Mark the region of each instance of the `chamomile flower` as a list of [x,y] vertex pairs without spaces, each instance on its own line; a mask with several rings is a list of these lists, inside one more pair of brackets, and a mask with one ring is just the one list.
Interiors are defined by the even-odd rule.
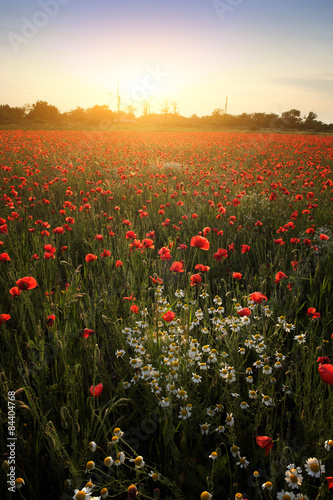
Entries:
[[280,500],[295,500],[296,497],[295,497],[294,493],[283,490],[281,490],[281,491],[277,493],[277,499]]
[[158,481],[160,478],[160,474],[156,472],[152,471],[149,474],[149,475],[152,479],[154,481]]
[[197,383],[197,384],[201,382],[202,378],[200,375],[193,373],[192,374],[192,379],[191,377],[192,382]]
[[202,492],[200,496],[200,500],[210,500],[212,499],[212,495],[209,492],[205,491],[203,492]]
[[140,469],[138,468],[143,468],[145,465],[145,463],[142,456],[138,456],[134,459],[130,459],[130,462],[134,462],[135,466],[135,468]]
[[206,434],[207,435],[209,431],[209,426],[211,425],[206,423],[204,424],[200,424],[201,434],[204,435]]
[[271,374],[272,372],[272,368],[268,365],[264,365],[263,369],[263,373],[266,374]]
[[208,407],[206,410],[206,412],[207,416],[212,417],[216,414],[215,413],[216,409],[214,408]]
[[125,352],[125,350],[123,349],[119,349],[121,350],[116,350],[115,353],[117,358],[122,358],[124,356]]
[[240,455],[240,451],[238,446],[234,444],[233,444],[231,448],[230,447],[230,452],[231,452],[233,457],[239,457]]
[[225,427],[223,425],[219,425],[216,429],[215,427],[215,432],[219,433],[220,434],[224,433],[225,431]]
[[184,420],[188,419],[191,415],[191,413],[190,409],[186,406],[187,407],[181,407],[180,412],[178,418]]
[[83,486],[82,490],[75,489],[74,492],[73,500],[91,500],[91,494],[92,490],[90,488],[84,487]]
[[86,473],[92,471],[95,467],[95,463],[92,461],[88,461],[86,465],[86,471],[85,471]]
[[327,451],[333,450],[333,440],[327,440],[326,442],[325,440],[324,446]]
[[218,455],[216,451],[213,451],[209,457],[210,458],[213,460],[216,460],[218,457]]
[[256,390],[249,390],[249,393],[248,394],[250,399],[256,399],[258,396],[258,394]]
[[274,404],[272,398],[267,395],[262,394],[262,403],[263,403],[267,406],[275,405]]
[[249,461],[245,458],[247,457],[241,457],[237,463],[236,461],[236,465],[240,466],[240,468],[245,468],[249,465]]
[[306,334],[299,334],[301,335],[296,335],[294,338],[295,341],[296,339],[298,343],[301,344],[306,342]]
[[244,410],[245,409],[249,408],[249,406],[247,402],[243,401],[240,403],[240,408]]
[[302,483],[303,479],[303,477],[301,473],[302,472],[300,467],[295,468],[294,464],[290,464],[287,468],[288,469],[285,473],[285,480],[292,489],[297,488],[299,488]]
[[264,483],[263,482],[262,487],[263,489],[267,489],[269,491],[272,489],[273,485],[270,481],[268,481]]
[[230,426],[231,428],[234,424],[234,418],[232,413],[228,413],[225,421],[226,425]]
[[307,460],[305,464],[305,468],[308,474],[308,475],[319,478],[321,474],[325,473],[325,465],[322,465],[320,461],[317,458],[313,457]]
[[18,478],[16,479],[15,480],[15,489],[20,489],[24,484],[25,486],[25,483],[23,479],[22,478]]
[[113,464],[113,460],[111,456],[109,456],[105,458],[104,461],[104,465],[108,467],[111,467]]
[[97,447],[96,443],[93,441],[91,441],[90,444],[90,448],[92,452],[95,452]]

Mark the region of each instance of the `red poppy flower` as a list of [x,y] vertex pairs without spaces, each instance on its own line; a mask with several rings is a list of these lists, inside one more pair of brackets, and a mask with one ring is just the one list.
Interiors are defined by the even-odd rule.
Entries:
[[107,257],[111,255],[111,252],[108,250],[104,249],[102,254],[100,254],[100,257]]
[[330,493],[333,493],[333,477],[326,477],[326,479],[328,483],[328,489]]
[[9,291],[9,293],[13,296],[17,296],[21,294],[21,290],[17,287],[12,287]]
[[247,316],[247,317],[251,315],[251,310],[249,308],[245,307],[246,308],[243,308],[237,311],[238,315],[241,317]]
[[136,239],[137,237],[137,236],[134,231],[130,230],[129,232],[128,230],[125,236],[126,239]]
[[44,257],[44,259],[48,260],[51,259],[55,259],[55,255],[52,253],[45,252]]
[[277,272],[277,273],[275,277],[275,284],[279,284],[280,280],[284,278],[288,278],[287,274],[286,276],[282,271],[281,271]]
[[135,313],[138,313],[139,311],[139,310],[138,306],[137,306],[133,304],[134,305],[130,306],[130,310]]
[[294,271],[298,266],[298,262],[297,261],[293,261],[292,260],[291,265]]
[[312,318],[320,318],[320,316],[321,316],[319,312],[316,312],[316,308],[312,307],[310,307],[309,309],[308,307],[307,315],[311,317]]
[[324,234],[320,234],[319,237],[321,241],[326,241],[330,238],[328,236]]
[[0,226],[0,234],[8,234],[8,231],[7,224],[4,224]]
[[330,385],[333,385],[333,365],[331,364],[330,363],[330,359],[327,357],[319,357],[316,362],[319,362],[318,371],[321,378],[324,382]]
[[233,278],[236,279],[240,280],[242,278],[242,274],[238,272],[233,272]]
[[57,227],[53,229],[53,233],[56,234],[63,234],[64,232],[64,228],[60,226],[61,227]]
[[9,314],[0,314],[0,325],[1,325],[7,322],[11,317]]
[[170,322],[174,319],[176,314],[175,313],[171,311],[167,311],[162,317],[166,322]]
[[273,442],[271,438],[267,436],[257,436],[256,438],[256,442],[261,448],[265,448],[265,455],[268,455],[270,450],[273,446]]
[[132,292],[131,296],[127,297],[123,297],[123,300],[133,300],[133,301],[137,299],[134,297],[133,298],[133,294]]
[[290,243],[295,244],[300,242],[300,239],[296,238],[291,238],[290,241]]
[[7,261],[11,261],[10,257],[9,257],[8,253],[4,253],[0,254],[0,262]]
[[48,316],[47,319],[48,320],[47,324],[48,326],[52,326],[54,323],[56,316],[52,314]]
[[180,272],[180,273],[184,272],[183,266],[184,267],[183,263],[178,261],[174,261],[176,262],[173,262],[169,270],[175,272]]
[[123,262],[119,260],[117,260],[116,263],[116,268],[118,268],[123,266]]
[[266,296],[263,293],[259,292],[253,292],[250,296],[251,300],[252,300],[256,303],[262,303],[263,300],[268,300]]
[[283,239],[281,238],[279,239],[274,239],[275,244],[284,245],[285,243]]
[[37,283],[35,279],[32,277],[23,277],[16,282],[17,287],[21,290],[33,289],[37,287]]
[[89,338],[91,335],[95,333],[95,331],[91,329],[86,328],[83,330],[83,334],[81,331],[79,334],[80,338],[81,336],[85,339]]
[[243,254],[247,252],[249,252],[250,248],[250,247],[251,246],[247,245],[243,244],[245,245],[241,245],[241,253]]
[[202,264],[198,264],[195,266],[195,270],[196,269],[201,272],[208,272],[210,268],[209,266],[206,266]]
[[210,243],[209,243],[208,239],[202,236],[193,236],[191,240],[190,245],[207,251],[210,247]]
[[180,244],[180,246],[176,248],[179,249],[186,250],[187,249],[187,245],[183,244]]
[[100,383],[99,384],[95,386],[91,385],[89,390],[91,395],[95,397],[99,397],[102,393],[103,389],[103,385],[104,384]]
[[202,281],[202,277],[198,274],[193,274],[190,278],[191,283],[189,284],[192,286],[194,286],[198,284]]
[[158,277],[159,276],[155,275],[156,277],[157,278],[150,276],[150,277],[153,283],[161,284],[163,283],[163,279]]
[[161,260],[168,260],[168,262],[171,258],[170,251],[171,250],[166,247],[162,247],[158,252],[159,257],[160,255]]
[[147,248],[154,249],[154,244],[153,240],[149,238],[146,238],[142,240],[142,244],[143,248]]
[[304,239],[303,242],[304,244],[310,246],[311,244],[311,240],[307,239]]
[[223,258],[227,258],[228,257],[228,253],[226,249],[219,248],[217,252],[213,255],[213,258],[217,260],[219,263]]
[[228,245],[228,251],[236,251],[235,249],[235,245],[236,244],[232,243]]
[[104,239],[102,234],[97,234],[96,236],[95,234],[95,239],[99,241],[103,241],[103,239]]
[[87,254],[85,258],[85,261],[89,263],[95,261],[98,257],[96,255],[92,254]]
[[261,226],[262,224],[262,222],[258,220],[255,224],[255,226]]

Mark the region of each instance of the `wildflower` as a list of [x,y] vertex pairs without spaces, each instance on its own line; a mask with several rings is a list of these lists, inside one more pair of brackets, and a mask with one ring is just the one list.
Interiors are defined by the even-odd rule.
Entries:
[[301,473],[301,468],[299,467],[295,468],[293,463],[288,466],[288,469],[285,474],[285,480],[292,489],[297,488],[299,488],[302,483],[303,479],[303,477]]
[[37,287],[37,283],[35,279],[32,277],[23,277],[16,282],[18,289],[22,291],[22,290],[33,289]]
[[205,491],[203,492],[202,492],[200,496],[200,500],[208,500],[212,499],[212,496],[209,492]]
[[245,409],[249,408],[249,405],[244,401],[240,403],[240,407],[241,409]]
[[267,436],[257,436],[256,438],[256,442],[261,448],[265,448],[265,455],[268,455],[270,450],[273,446],[273,442],[271,438]]
[[216,451],[213,451],[209,457],[210,458],[213,460],[216,460],[218,457],[218,455]]
[[181,407],[181,410],[179,414],[178,418],[185,420],[191,416],[191,412],[189,408],[187,407]]
[[170,322],[174,320],[176,314],[175,313],[171,311],[167,311],[162,317],[166,322]]
[[236,279],[240,280],[242,278],[242,274],[238,272],[233,272],[233,278]]
[[252,399],[256,399],[258,396],[257,391],[255,390],[249,390],[249,398]]
[[305,468],[308,474],[309,475],[315,477],[320,477],[320,475],[325,473],[325,465],[321,465],[321,461],[314,457],[308,459],[305,464]]
[[178,272],[180,273],[184,272],[184,268],[183,270],[184,265],[183,262],[180,262],[177,261],[173,262],[169,270],[174,272]]
[[288,278],[287,274],[286,276],[282,271],[281,271],[277,272],[277,273],[275,277],[275,284],[279,284],[280,280],[284,278]]
[[331,492],[332,494],[333,490],[333,477],[326,477],[326,479],[328,483],[328,488],[329,492]]
[[133,484],[129,486],[127,491],[128,493],[127,500],[131,500],[135,498],[136,498],[137,494],[138,496],[138,491],[135,485]]
[[135,314],[139,312],[139,307],[136,305],[134,304],[130,306],[130,310],[134,313],[135,313]]
[[200,375],[194,373],[192,374],[192,378],[191,380],[195,383],[200,383],[202,378]]
[[232,427],[234,424],[234,420],[233,415],[231,412],[230,414],[228,413],[225,421],[228,426]]
[[74,493],[73,500],[91,500],[91,494],[92,490],[90,488],[86,487],[85,487],[81,490],[77,490],[79,489],[74,490]]
[[263,373],[266,374],[270,374],[272,373],[272,369],[269,365],[265,365],[263,368]]
[[109,456],[105,458],[104,461],[104,465],[108,467],[111,467],[113,464],[113,460],[111,456]]
[[246,308],[243,308],[237,311],[237,314],[241,317],[245,317],[243,316],[247,317],[251,315],[251,310],[249,308],[245,307]]
[[233,457],[238,457],[240,456],[239,447],[233,444],[233,445],[230,449],[231,452]]
[[259,477],[259,472],[258,471],[254,471],[253,474],[254,477],[257,478]]
[[118,260],[116,260],[116,268],[122,267],[123,265],[122,261]]
[[243,500],[243,495],[240,493],[236,493],[235,496],[235,500]]
[[96,443],[93,441],[91,442],[90,443],[90,447],[92,452],[95,452],[97,447]]
[[322,380],[326,383],[330,385],[333,385],[333,365],[331,364],[330,363],[330,359],[327,357],[319,357],[317,360],[318,364],[319,362],[318,371],[320,376]]
[[107,488],[102,488],[100,491],[101,497],[104,499],[108,497],[108,492]]
[[201,276],[198,274],[193,274],[190,278],[190,285],[193,286],[194,286],[200,283],[202,280]]
[[246,468],[249,464],[249,461],[245,458],[247,457],[241,457],[237,463],[236,461],[236,465],[239,465],[241,469],[242,468]]
[[95,397],[99,397],[101,394],[103,390],[103,385],[104,384],[100,383],[99,384],[95,386],[91,385],[89,390],[91,395]]
[[143,468],[145,465],[145,463],[142,456],[138,456],[134,459],[130,459],[130,462],[134,462],[135,466],[135,468]]
[[273,486],[271,482],[270,481],[266,481],[268,482],[265,482],[262,486],[263,489],[267,489],[269,491],[271,490]]
[[204,250],[209,250],[210,246],[210,244],[207,238],[200,236],[195,236],[191,238],[191,240],[190,245],[201,249]]
[[205,434],[207,435],[209,431],[209,426],[211,425],[206,423],[204,424],[200,424],[201,432],[201,434]]
[[124,434],[123,430],[122,432],[121,429],[118,427],[116,427],[113,431],[115,436],[120,437],[122,437]]
[[320,318],[320,316],[321,316],[319,312],[316,312],[316,308],[312,307],[309,307],[307,311],[307,315],[312,318]]
[[281,491],[277,493],[277,499],[280,500],[295,500],[296,497],[295,497],[294,493],[285,491],[286,490],[281,490]]
[[324,446],[327,451],[333,450],[333,440],[327,440],[326,442],[325,440]]
[[298,343],[301,344],[306,342],[306,334],[299,334],[301,335],[296,335],[294,338],[295,341],[296,339]]
[[152,471],[149,474],[149,476],[154,480],[152,481],[156,481],[160,479],[160,474],[156,472]]
[[226,428],[222,425],[220,425],[215,429],[215,433],[216,432],[220,434],[224,433],[225,429]]
[[85,258],[85,261],[89,263],[95,261],[98,257],[96,255],[89,253],[91,254],[87,254]]
[[262,303],[263,300],[268,300],[266,296],[260,292],[253,292],[250,296],[251,300],[256,303]]
[[4,253],[0,254],[0,262],[8,261],[12,261],[11,260],[9,256],[8,253]]
[[16,489],[20,489],[24,484],[25,486],[25,483],[23,479],[22,478],[19,478],[15,479],[15,487]]
[[273,405],[273,401],[272,398],[267,395],[262,394],[262,404],[263,402],[266,406],[270,406]]
[[0,325],[1,325],[7,322],[12,317],[8,314],[0,314]]
[[95,463],[92,461],[88,461],[86,465],[86,471],[85,471],[86,473],[92,471],[95,467]]
[[245,244],[244,244],[242,245],[241,246],[241,253],[243,254],[250,251],[250,246]]

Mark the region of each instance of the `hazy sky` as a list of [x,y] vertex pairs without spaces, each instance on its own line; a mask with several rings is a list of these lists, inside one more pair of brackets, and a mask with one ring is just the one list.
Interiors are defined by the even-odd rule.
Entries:
[[223,109],[228,96],[228,112],[235,115],[244,112],[273,112],[279,114],[293,108],[300,109],[302,116],[313,110],[323,122],[333,123],[333,0],[125,0],[118,2],[111,0],[0,0],[0,51],[1,63],[0,86],[0,104],[17,106],[44,100],[64,111],[80,107],[87,108],[97,104],[108,104],[111,109],[116,109],[116,93],[118,80],[123,107],[132,103],[141,115],[143,98],[151,98],[151,111],[160,112],[162,101],[167,98],[178,102],[180,113],[186,116],[209,114],[220,105]]

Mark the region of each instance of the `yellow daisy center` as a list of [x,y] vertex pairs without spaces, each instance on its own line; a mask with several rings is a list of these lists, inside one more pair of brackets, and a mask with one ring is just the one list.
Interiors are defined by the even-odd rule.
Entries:
[[297,475],[293,474],[291,474],[290,477],[290,481],[295,484],[298,482],[298,478]]
[[85,500],[86,496],[86,493],[83,491],[78,491],[80,492],[76,493],[75,499],[78,500]]
[[310,468],[312,472],[318,472],[320,468],[318,463],[311,463]]

